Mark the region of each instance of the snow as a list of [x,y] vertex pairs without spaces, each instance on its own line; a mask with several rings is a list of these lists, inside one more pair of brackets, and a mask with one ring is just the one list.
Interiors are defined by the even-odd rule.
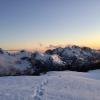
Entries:
[[34,59],[40,61],[44,61],[44,62],[48,60],[51,56],[50,55],[39,52],[36,52],[35,55]]
[[28,69],[28,68],[32,68],[31,67],[30,63],[26,60],[21,60],[21,57],[26,57],[27,56],[26,53],[15,54],[14,56],[14,54],[10,54],[10,55],[7,53],[3,53],[5,54],[0,54],[0,75],[11,75],[18,72],[21,73],[22,73]]
[[81,47],[74,45],[69,45],[71,46],[67,46],[63,48],[56,48],[52,50],[52,52],[61,56],[62,57],[68,58],[68,57],[72,58],[73,57],[77,57],[79,59],[84,59],[82,60],[89,58],[87,57],[93,58],[95,54],[95,58],[98,54],[99,57],[100,53],[100,52],[96,50],[86,47]]
[[52,55],[53,62],[57,64],[63,64],[63,60],[62,62],[58,55],[54,54],[55,55]]
[[48,54],[37,52],[36,53],[34,59],[38,61],[49,62],[47,61],[53,60],[51,61],[55,64],[59,64],[60,65],[61,64],[62,66],[63,62],[57,54],[50,55]]
[[91,78],[95,79],[100,80],[100,69],[97,70],[89,71],[89,73],[88,77]]
[[[92,66],[91,64],[97,63],[97,65],[100,61],[100,52],[89,48],[84,47],[84,48],[77,46],[73,45],[75,46],[69,46],[64,48],[60,48],[60,47],[53,50],[51,54],[45,52],[45,53],[37,51],[38,52],[30,52],[23,50],[19,51],[15,53],[9,53],[2,49],[0,49],[0,75],[4,76],[7,75],[20,75],[24,74],[24,75],[37,73],[40,74],[41,70],[42,72],[46,70],[46,71],[55,70],[63,70],[68,69],[72,70],[74,65],[74,68],[75,66],[77,71],[79,69],[79,67],[83,67],[90,64]],[[88,65],[86,69],[89,70]],[[80,72],[81,70],[83,68],[80,68]],[[93,65],[94,66],[90,68],[92,68],[95,66]],[[45,68],[42,67],[45,66]],[[69,67],[70,65],[70,69]]]
[[27,57],[30,58],[31,56],[31,52],[27,52],[29,51],[22,50],[22,51],[15,53],[15,56],[20,59],[21,58]]
[[98,70],[96,71],[94,71],[86,73],[79,72],[63,71],[58,72],[54,71],[52,72],[48,72],[47,74],[39,76],[14,76],[4,77],[0,77],[0,100],[100,100],[100,80],[95,78],[90,77],[91,75],[94,76],[94,72],[96,74],[97,72],[97,76],[100,76],[100,74]]
[[[0,77],[0,100],[100,100],[100,70],[94,70],[86,73],[79,72],[65,71],[58,71],[60,72],[55,71],[49,72],[46,74],[39,76],[15,76],[4,77]],[[32,67],[32,66],[29,59],[45,62],[51,62],[46,64],[51,64],[50,67],[53,67],[51,66],[52,64],[55,65],[57,67],[56,65],[63,65],[64,63],[61,59],[60,55],[59,55],[55,53],[51,55],[49,54],[37,52],[36,53],[32,53],[25,51],[23,51],[11,54],[6,52],[1,49],[0,54],[0,75],[16,75],[17,72],[18,74],[19,75],[21,74],[19,73],[25,74],[26,71],[31,73],[30,69],[31,70],[35,70]],[[69,55],[69,56],[73,56],[75,55],[80,58],[84,60],[84,57],[92,55],[90,52],[91,51],[82,51],[81,48],[74,46],[70,46],[72,47],[68,47],[64,48],[64,50],[61,48],[58,49],[58,52],[64,51],[62,53],[65,57]],[[93,49],[92,52],[94,52]],[[33,59],[32,57],[33,55]]]

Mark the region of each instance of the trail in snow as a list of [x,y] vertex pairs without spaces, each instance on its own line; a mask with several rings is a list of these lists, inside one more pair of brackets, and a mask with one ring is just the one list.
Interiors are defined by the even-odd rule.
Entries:
[[46,96],[47,98],[46,93],[46,86],[48,82],[48,80],[46,78],[40,85],[36,87],[34,91],[33,100],[47,100],[47,99]]
[[[100,80],[99,80],[95,77],[100,76],[100,72],[98,72],[98,74],[95,73],[96,74],[94,78],[94,71],[93,73],[83,73],[79,72],[63,71],[64,72],[60,71],[62,72],[48,72],[47,74],[39,76],[22,76],[4,77],[0,77],[0,100],[100,100]],[[91,74],[92,74],[93,78],[91,76],[90,78]]]

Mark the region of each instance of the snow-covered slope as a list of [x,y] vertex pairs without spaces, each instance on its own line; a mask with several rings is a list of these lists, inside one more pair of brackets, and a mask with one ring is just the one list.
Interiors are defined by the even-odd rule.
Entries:
[[[75,72],[65,71],[63,72],[49,72],[45,75],[39,76],[29,76],[11,77],[0,77],[0,100],[100,100],[100,80],[95,79],[91,77],[88,76],[94,73],[81,73]],[[100,76],[100,73],[99,74]]]
[[0,75],[23,75],[29,74],[27,75],[39,74],[43,72],[52,71],[72,70],[77,71],[87,71],[93,69],[100,69],[100,51],[95,50],[90,48],[85,47],[81,47],[73,45],[74,46],[70,46],[63,48],[60,47],[52,50],[47,50],[47,51],[43,53],[39,52],[30,52],[23,50],[20,51],[15,53],[9,53],[4,50],[0,49]]
[[74,45],[70,46],[68,46],[64,48],[59,47],[52,50],[47,50],[46,53],[55,54],[57,54],[67,60],[70,59],[72,59],[74,57],[81,60],[86,60],[90,59],[88,60],[92,59],[91,60],[95,58],[100,57],[100,52],[94,49],[93,49],[86,47],[81,47]]
[[61,64],[62,66],[63,62],[57,54],[53,54],[53,55],[42,53],[38,52],[34,52],[36,53],[33,53],[32,58],[33,60],[46,63],[47,62],[51,62],[51,63],[60,65]]
[[21,54],[21,52],[14,54],[16,53],[12,54],[5,52],[2,50],[2,53],[0,53],[0,75],[10,75],[23,74],[27,73],[27,70],[28,72],[30,68],[31,70],[31,63],[27,60],[29,59],[21,59],[24,58],[29,57],[28,54],[29,56],[28,52],[22,52]]
[[89,71],[89,73],[88,77],[91,78],[95,79],[100,80],[100,69],[96,70]]
[[25,50],[21,50],[21,51],[15,53],[15,56],[20,59],[30,58],[32,53]]

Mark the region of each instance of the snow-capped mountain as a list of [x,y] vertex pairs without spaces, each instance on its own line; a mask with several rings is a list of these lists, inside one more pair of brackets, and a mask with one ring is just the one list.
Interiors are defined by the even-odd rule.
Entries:
[[46,53],[48,54],[52,54],[50,55],[55,54],[56,54],[60,56],[63,61],[67,62],[68,65],[68,62],[72,62],[70,63],[75,64],[75,62],[78,62],[79,64],[83,63],[81,64],[85,63],[83,64],[89,64],[98,60],[100,60],[100,51],[95,50],[87,47],[81,47],[73,45],[74,46],[69,46],[64,48],[58,47],[60,48],[56,48],[52,50],[47,50]]
[[35,74],[40,74],[42,72],[52,71],[61,70],[68,70],[83,71],[87,71],[93,69],[99,69],[100,67],[100,52],[99,50],[95,50],[87,47],[81,47],[73,45],[74,46],[70,46],[63,48],[59,47],[52,50],[48,50],[43,53],[39,52],[29,52],[24,50],[14,53],[9,53],[2,49],[0,49],[0,75],[15,75],[30,74],[28,75]]
[[88,57],[90,57],[91,59],[91,57],[95,58],[96,57],[94,56],[99,54],[100,56],[100,52],[96,50],[86,47],[81,47],[73,45],[74,46],[68,46],[64,48],[58,47],[60,48],[56,48],[52,50],[47,50],[46,53],[53,54],[58,54],[60,56],[68,58],[69,57],[74,57],[74,56],[78,58],[78,59],[81,58],[83,59],[84,57],[84,59]]

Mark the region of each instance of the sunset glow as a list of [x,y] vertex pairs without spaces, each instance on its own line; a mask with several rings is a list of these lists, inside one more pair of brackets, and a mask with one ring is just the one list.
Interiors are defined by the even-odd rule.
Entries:
[[34,50],[41,49],[43,50],[49,47],[50,45],[59,46],[73,45],[73,44],[81,46],[88,46],[92,48],[100,49],[100,0],[0,0],[0,47],[8,50],[13,49],[23,49]]

